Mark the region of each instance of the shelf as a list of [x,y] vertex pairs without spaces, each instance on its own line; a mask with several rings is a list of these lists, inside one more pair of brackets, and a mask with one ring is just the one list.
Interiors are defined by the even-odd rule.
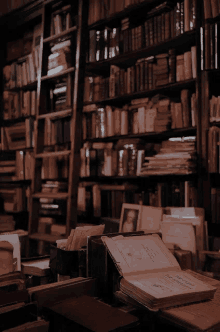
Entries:
[[29,118],[35,119],[35,116],[23,116],[25,117],[21,117],[12,119],[2,120],[3,127],[4,126],[9,126],[20,122],[24,122],[27,119],[31,119]]
[[134,51],[127,53],[122,54],[113,58],[105,60],[89,63],[87,63],[86,68],[86,72],[93,74],[101,69],[104,70],[109,70],[110,65],[118,65],[125,64],[128,66],[134,65],[137,59],[147,57],[161,53],[167,52],[168,49],[172,48],[183,47],[185,44],[193,46],[195,43],[196,30],[190,30],[192,31],[185,32],[179,36],[177,36],[174,38],[149,47]]
[[69,194],[65,192],[63,193],[64,192],[52,193],[46,193],[38,192],[40,193],[36,193],[31,196],[34,198],[48,198],[60,200],[64,200],[68,198]]
[[67,70],[62,71],[59,73],[52,75],[48,76],[48,75],[41,77],[41,81],[43,81],[55,79],[61,76],[62,76],[66,75],[75,71],[75,67],[70,67],[72,68],[68,68]]
[[126,94],[124,95],[106,99],[101,101],[95,101],[87,103],[84,103],[84,105],[95,104],[105,105],[109,105],[120,104],[118,103],[124,104],[129,102],[133,99],[136,99],[150,96],[161,93],[161,94],[169,92],[171,95],[174,91],[174,96],[176,92],[177,91],[185,88],[186,89],[194,87],[195,85],[196,80],[194,79],[189,79],[191,80],[187,80],[179,82],[172,83],[158,87],[155,89],[145,91],[141,91],[130,94]]
[[22,184],[26,185],[25,184],[29,185],[27,184],[31,184],[31,180],[26,180],[28,179],[22,180],[1,180],[0,178],[0,186],[6,184],[18,185]]
[[44,43],[48,43],[54,41],[55,41],[60,38],[64,37],[73,32],[77,30],[77,26],[75,26],[71,28],[60,33],[61,34],[54,35],[44,39]]
[[162,181],[166,181],[171,178],[176,178],[176,179],[180,178],[184,178],[184,180],[186,180],[185,178],[192,180],[197,176],[197,173],[181,174],[172,174],[168,173],[170,174],[157,174],[151,175],[135,176],[137,175],[131,176],[102,176],[86,177],[82,177],[80,178],[80,182],[88,181],[93,182],[105,182],[110,181],[112,184],[112,181],[120,181],[118,180],[125,181],[133,180],[136,181],[143,181],[143,179],[147,179],[148,181],[150,180],[158,182]]
[[[17,87],[5,89],[4,91],[9,91],[14,92],[22,90],[26,90],[30,89],[37,88],[37,81],[33,81],[35,82],[31,82],[26,85],[22,85],[21,87]],[[16,61],[11,61],[14,62]]]
[[70,155],[70,152],[72,151],[67,150],[69,151],[64,151],[50,152],[46,152],[39,154],[36,155],[36,158],[40,159],[41,158],[55,157],[66,156]]
[[103,142],[116,141],[120,139],[130,139],[137,138],[146,139],[161,140],[167,138],[167,139],[174,136],[174,137],[189,136],[195,136],[196,134],[196,129],[195,127],[191,127],[189,128],[185,128],[171,129],[166,131],[160,132],[149,132],[141,134],[132,134],[120,136],[114,136],[99,138],[90,138],[85,140],[84,142]]
[[73,115],[72,114],[72,109],[69,109],[65,110],[54,112],[43,114],[40,115],[36,118],[41,119],[49,118],[52,119],[61,118],[69,116]]
[[65,237],[65,236],[48,234],[34,233],[33,234],[29,234],[29,239],[35,240],[48,242],[52,243],[56,243],[56,241],[60,239],[64,239]]

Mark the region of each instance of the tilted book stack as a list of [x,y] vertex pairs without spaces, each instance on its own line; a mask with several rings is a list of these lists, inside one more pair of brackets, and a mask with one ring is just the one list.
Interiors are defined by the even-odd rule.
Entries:
[[191,274],[190,270],[182,271],[174,256],[170,252],[157,234],[152,235],[144,235],[140,237],[133,236],[129,237],[118,236],[114,238],[102,237],[102,241],[106,246],[122,278],[120,281],[120,290],[141,304],[150,309],[159,309],[193,302],[197,302],[213,298],[216,288],[208,285],[195,278],[195,274]]

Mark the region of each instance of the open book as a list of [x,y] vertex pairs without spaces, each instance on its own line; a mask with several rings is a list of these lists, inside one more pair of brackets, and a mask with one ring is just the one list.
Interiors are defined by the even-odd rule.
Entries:
[[205,300],[213,298],[216,288],[206,284],[194,277],[186,271],[182,271],[176,259],[166,247],[160,238],[158,234],[149,235],[125,237],[121,235],[113,238],[109,238],[103,235],[102,239],[114,261],[119,272],[123,278],[120,281],[120,290],[134,299],[143,305],[151,309],[157,309],[194,302]]

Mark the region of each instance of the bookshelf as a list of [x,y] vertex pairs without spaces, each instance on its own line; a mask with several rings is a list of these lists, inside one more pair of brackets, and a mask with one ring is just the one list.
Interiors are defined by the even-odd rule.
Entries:
[[203,19],[200,29],[201,57],[201,83],[202,89],[205,93],[201,97],[202,102],[201,113],[202,122],[201,120],[202,146],[201,151],[203,171],[203,177],[205,184],[205,189],[208,194],[203,193],[203,197],[204,203],[210,223],[209,224],[209,234],[212,238],[210,249],[217,250],[212,247],[213,239],[215,237],[219,237],[219,184],[219,156],[220,158],[219,149],[219,97],[218,87],[219,85],[219,43],[218,38],[220,22],[219,19],[220,10],[219,5],[216,1],[211,1],[203,0],[203,8],[204,12]]
[[[126,1],[122,2],[110,1],[107,6],[103,1],[90,1],[88,20],[88,47],[84,89],[84,104],[82,118],[83,146],[81,150],[81,162],[79,195],[82,202],[79,209],[82,216],[86,218],[86,208],[90,211],[87,217],[103,217],[114,221],[120,218],[120,210],[123,202],[159,206],[203,206],[199,192],[204,183],[200,179],[201,170],[198,163],[201,151],[200,102],[201,93],[200,78],[200,20],[201,4],[197,1]],[[160,163],[161,167],[151,166],[155,157],[158,164],[162,154],[174,154],[167,163],[163,158]],[[188,161],[181,160],[178,165],[174,166],[174,161],[178,148],[180,159],[186,152]],[[165,163],[173,165],[174,171],[169,167],[165,170]],[[180,138],[191,136],[195,139],[189,141]],[[185,164],[183,171],[177,171]],[[144,161],[147,166],[143,173]],[[110,183],[114,184],[112,188],[108,188]],[[125,184],[125,189],[119,188]]]
[[[37,91],[38,95],[37,100],[38,104],[36,117],[35,136],[36,143],[34,149],[34,174],[32,181],[30,200],[29,227],[29,245],[27,249],[27,255],[32,254],[35,250],[39,253],[45,252],[47,245],[59,239],[69,235],[71,229],[76,227],[77,221],[77,208],[76,203],[79,166],[80,132],[78,128],[81,122],[80,117],[82,105],[82,94],[80,87],[82,83],[84,56],[82,41],[82,35],[84,27],[84,15],[86,3],[80,0],[73,3],[69,1],[46,1],[43,5],[42,24],[40,48],[40,62]],[[60,234],[51,232],[57,226],[63,228]],[[50,234],[45,230],[47,226],[51,227]]]
[[1,140],[0,163],[0,194],[4,201],[4,209],[6,213],[12,214],[16,222],[16,226],[27,229],[30,191],[32,176],[31,172],[33,163],[33,149],[34,143],[33,134],[36,112],[37,77],[39,54],[39,30],[42,21],[41,2],[37,1],[34,6],[31,3],[27,11],[27,6],[21,11],[16,11],[9,16],[5,16],[1,18],[1,23],[2,31],[6,31],[2,38],[1,63],[2,61],[1,80],[1,110]]

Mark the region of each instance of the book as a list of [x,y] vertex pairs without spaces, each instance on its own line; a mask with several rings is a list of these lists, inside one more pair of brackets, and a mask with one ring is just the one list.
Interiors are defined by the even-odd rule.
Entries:
[[207,300],[213,298],[217,288],[209,285],[201,281],[187,271],[182,271],[177,261],[167,248],[157,233],[150,235],[146,235],[126,237],[120,236],[112,238],[105,236],[101,237],[103,242],[110,254],[121,276],[119,289],[149,309],[159,309],[186,304],[192,302],[199,302],[203,300]]
[[218,331],[220,324],[219,314],[218,314],[220,306],[219,300],[220,290],[220,283],[217,279],[210,278],[201,274],[191,271],[191,275],[208,284],[217,288],[216,293],[214,297],[211,301],[192,304],[175,308],[166,309],[161,312],[161,317],[169,321],[175,322],[178,327],[185,328],[188,330],[199,331],[197,332],[205,331],[209,331],[213,330]]

